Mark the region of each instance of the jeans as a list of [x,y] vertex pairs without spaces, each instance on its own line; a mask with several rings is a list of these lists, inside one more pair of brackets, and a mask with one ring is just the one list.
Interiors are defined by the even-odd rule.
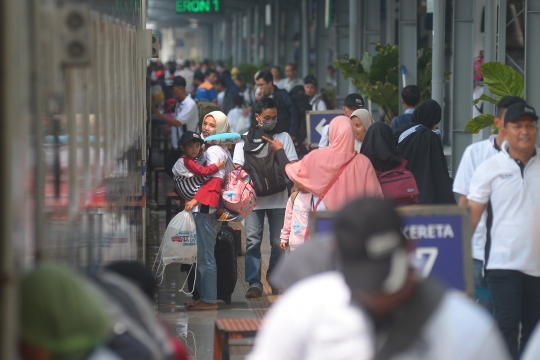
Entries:
[[492,299],[491,294],[489,290],[487,281],[483,274],[483,270],[484,264],[482,260],[473,259],[474,263],[474,274],[475,294],[476,300],[483,306],[487,308],[492,306]]
[[217,303],[217,269],[214,252],[217,234],[222,224],[216,220],[215,214],[199,213],[193,213],[196,227],[197,239],[197,269],[196,288],[201,300],[206,303]]
[[260,249],[263,236],[264,220],[266,214],[269,223],[271,252],[267,275],[268,278],[276,265],[283,251],[280,247],[280,234],[284,224],[285,210],[283,207],[282,209],[270,209],[254,210],[245,220],[246,242],[245,265],[245,280],[249,283],[249,287],[256,287],[262,290],[261,275],[261,253]]
[[[540,318],[540,277],[530,276],[518,271],[510,270],[487,270],[487,281],[492,295],[494,306],[494,317],[499,326],[513,359],[518,359],[520,352],[524,349],[531,334]],[[521,323],[521,340],[518,342],[520,327]]]

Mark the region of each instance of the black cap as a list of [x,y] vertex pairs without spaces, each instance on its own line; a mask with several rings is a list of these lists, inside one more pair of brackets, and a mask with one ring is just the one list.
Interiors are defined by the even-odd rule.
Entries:
[[184,146],[186,144],[191,141],[196,141],[202,144],[204,143],[204,141],[199,134],[196,133],[192,131],[187,131],[181,136],[180,141],[180,146]]
[[529,116],[536,121],[540,118],[538,117],[534,108],[524,102],[520,102],[509,106],[506,112],[504,119],[505,126],[509,122],[511,122],[522,116],[526,115]]
[[318,86],[318,83],[316,78],[312,75],[307,75],[304,79],[304,84],[312,84],[316,86]]
[[364,106],[364,100],[362,96],[360,94],[356,93],[353,93],[346,96],[344,103],[345,106],[357,106],[363,108]]
[[380,292],[391,294],[401,290],[407,280],[408,262],[405,238],[401,232],[401,220],[394,206],[391,202],[375,198],[361,198],[345,206],[337,215],[335,225],[335,230],[338,246],[338,252],[341,270],[348,286],[353,290],[359,290],[367,293]]

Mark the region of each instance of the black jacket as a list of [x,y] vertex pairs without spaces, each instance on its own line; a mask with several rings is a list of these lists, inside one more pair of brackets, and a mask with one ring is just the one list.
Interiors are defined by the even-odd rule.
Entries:
[[[277,104],[278,116],[278,122],[273,132],[275,133],[288,132],[291,137],[294,137],[298,135],[299,125],[299,113],[291,97],[287,91],[283,89],[278,89],[274,84],[274,90],[273,97]],[[252,106],[251,118],[255,120],[255,106]]]

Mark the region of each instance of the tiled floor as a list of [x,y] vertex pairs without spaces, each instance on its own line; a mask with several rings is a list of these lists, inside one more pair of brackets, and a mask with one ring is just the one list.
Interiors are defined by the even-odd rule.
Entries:
[[[230,305],[218,301],[219,311],[203,311],[189,312],[185,310],[184,303],[191,301],[191,295],[187,295],[179,291],[186,280],[187,272],[180,272],[180,264],[172,264],[166,267],[156,298],[156,308],[158,315],[169,327],[173,334],[183,339],[187,346],[193,359],[204,360],[213,359],[214,324],[215,318],[253,318],[262,317],[270,305],[275,299],[267,283],[263,280],[264,290],[263,298],[248,300],[243,296],[248,287],[244,279],[244,259],[242,255],[238,259],[238,279]],[[147,235],[147,263],[153,264],[165,229],[165,210],[151,210]],[[231,359],[244,359],[244,355],[251,349],[252,339],[233,343],[239,346],[231,346]],[[263,261],[263,279],[265,276],[270,250],[268,236],[268,226],[266,222],[265,226],[263,243],[261,249]],[[163,173],[159,185],[160,204],[165,204],[164,190],[172,189],[172,180]],[[243,239],[243,248],[245,251],[245,239]]]

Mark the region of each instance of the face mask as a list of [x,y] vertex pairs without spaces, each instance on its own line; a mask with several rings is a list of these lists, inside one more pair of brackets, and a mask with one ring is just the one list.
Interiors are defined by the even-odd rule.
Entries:
[[263,120],[261,124],[262,128],[266,131],[268,132],[274,129],[277,123],[277,120]]

